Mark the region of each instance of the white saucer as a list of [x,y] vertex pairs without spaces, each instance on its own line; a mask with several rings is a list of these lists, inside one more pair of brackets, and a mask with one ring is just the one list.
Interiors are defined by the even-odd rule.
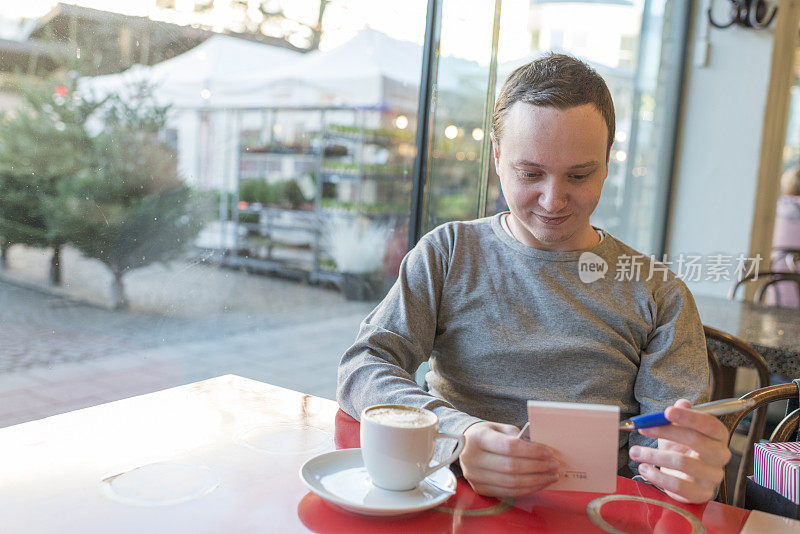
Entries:
[[456,478],[447,467],[443,467],[422,481],[416,489],[407,491],[390,491],[373,486],[362,460],[361,448],[344,449],[322,454],[307,461],[300,469],[300,478],[308,489],[320,497],[341,507],[360,514],[379,516],[397,515],[422,511],[441,504],[454,494],[456,489]]

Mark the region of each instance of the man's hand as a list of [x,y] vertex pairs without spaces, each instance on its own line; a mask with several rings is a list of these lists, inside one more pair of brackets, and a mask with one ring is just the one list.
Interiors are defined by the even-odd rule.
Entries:
[[691,405],[687,400],[681,399],[665,411],[666,418],[673,424],[639,430],[642,435],[658,439],[658,449],[638,446],[631,447],[629,454],[634,461],[640,462],[639,473],[647,480],[660,488],[677,501],[687,503],[703,503],[714,498],[725,473],[725,467],[732,456],[728,448],[728,432],[725,426],[713,415],[690,411]]
[[512,425],[488,422],[480,422],[472,425],[465,432],[465,446],[460,455],[460,463],[465,477],[475,491],[481,495],[499,497],[514,497],[532,493],[557,481],[559,464],[554,459],[553,452],[549,447],[517,438],[520,429]]

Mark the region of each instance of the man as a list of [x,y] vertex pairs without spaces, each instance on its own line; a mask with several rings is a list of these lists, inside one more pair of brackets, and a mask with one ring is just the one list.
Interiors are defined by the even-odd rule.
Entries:
[[[504,84],[494,109],[492,139],[495,165],[510,212],[475,221],[446,223],[423,237],[403,261],[397,281],[383,302],[364,320],[354,345],[343,356],[339,370],[338,402],[354,418],[365,406],[382,403],[408,404],[434,410],[445,432],[463,432],[467,441],[459,459],[465,477],[479,494],[516,497],[543,488],[557,479],[560,467],[547,447],[515,438],[526,418],[527,399],[620,405],[622,417],[664,410],[673,424],[620,437],[619,474],[637,473],[682,502],[704,502],[714,497],[729,457],[726,429],[715,417],[688,411],[689,404],[705,401],[708,371],[703,331],[692,297],[685,285],[671,273],[646,260],[640,277],[606,277],[584,283],[579,270],[583,260],[612,266],[640,254],[589,223],[606,178],[615,125],[613,103],[604,80],[585,64],[569,56],[552,54],[517,69]],[[428,392],[417,386],[411,374],[429,359]]]

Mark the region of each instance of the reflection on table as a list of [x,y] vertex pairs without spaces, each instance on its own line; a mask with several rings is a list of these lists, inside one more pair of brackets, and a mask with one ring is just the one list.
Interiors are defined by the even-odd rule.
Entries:
[[[603,532],[587,517],[587,505],[601,494],[545,491],[515,502],[477,496],[463,479],[458,481],[457,493],[441,507],[414,515],[391,518],[362,517],[331,505],[305,489],[297,474],[302,463],[324,451],[358,446],[358,423],[338,409],[334,402],[231,375],[0,429],[0,531],[12,533],[113,533],[322,532],[491,532]],[[739,532],[749,512],[714,502],[703,505],[679,505],[653,487],[619,477],[617,493],[669,502],[700,519],[709,533]],[[688,522],[679,514],[651,504],[613,501],[602,507],[602,517],[618,528],[641,531],[688,532]]]

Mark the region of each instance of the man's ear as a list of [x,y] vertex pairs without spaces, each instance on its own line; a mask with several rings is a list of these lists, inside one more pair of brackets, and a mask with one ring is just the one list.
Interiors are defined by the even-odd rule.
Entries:
[[499,143],[493,131],[490,135],[492,146],[493,161],[494,161],[496,171],[498,176],[500,175],[500,162],[499,164],[500,150]]

